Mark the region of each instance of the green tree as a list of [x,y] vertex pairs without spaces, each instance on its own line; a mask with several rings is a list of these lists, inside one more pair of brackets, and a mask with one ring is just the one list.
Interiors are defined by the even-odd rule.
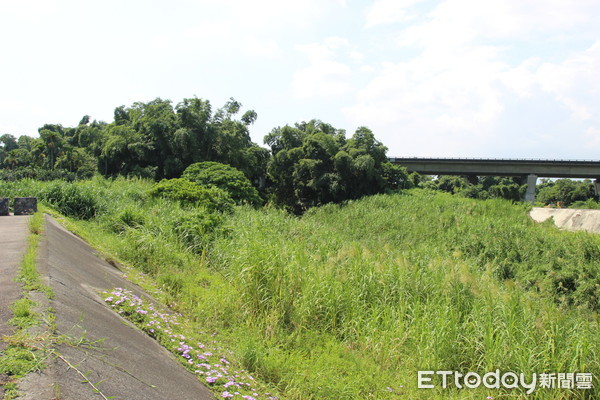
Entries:
[[56,159],[63,145],[62,128],[59,130],[53,129],[49,129],[41,128],[39,132],[41,140],[42,140],[45,146],[45,154],[47,155],[48,165],[49,169],[53,170],[55,166]]
[[150,165],[156,167],[156,179],[161,179],[165,177],[174,177],[179,175],[183,169],[181,164],[172,153],[171,146],[173,135],[177,128],[177,119],[170,100],[163,100],[158,98],[147,103],[135,103],[133,109],[130,113],[133,128],[143,137],[144,147],[148,150],[140,161],[139,166],[144,167]]
[[183,165],[189,165],[193,163],[213,159],[213,147],[215,132],[211,125],[212,111],[211,106],[209,101],[196,98],[185,99],[176,106],[177,117],[179,129],[175,131],[172,143],[172,148],[173,152],[181,157]]
[[103,166],[103,174],[108,176],[117,174],[128,175],[138,166],[145,163],[146,155],[150,150],[150,147],[142,135],[134,130],[131,126],[123,125],[112,125],[107,128],[106,140],[100,154],[100,159]]
[[568,206],[575,202],[584,202],[588,200],[595,200],[596,197],[593,184],[590,180],[577,181],[569,179],[558,179],[554,181],[548,180],[543,181],[538,187],[537,200],[538,201],[544,204],[548,204],[561,202],[563,205]]
[[7,153],[19,147],[18,144],[17,140],[14,135],[7,134],[3,134],[0,138],[0,148],[2,149]]
[[96,170],[96,165],[97,161],[95,157],[86,152],[85,149],[69,146],[65,146],[63,153],[56,161],[56,167],[74,173],[81,178],[90,178]]
[[3,161],[3,164],[5,168],[13,170],[18,167],[22,167],[29,166],[31,162],[31,158],[30,153],[26,150],[17,148],[9,151]]
[[228,165],[215,162],[202,162],[190,165],[183,173],[182,178],[190,181],[205,187],[215,187],[226,191],[237,204],[242,204],[259,205],[261,202],[258,192],[242,172]]
[[231,211],[233,207],[234,203],[228,192],[217,187],[210,187],[202,186],[186,179],[178,178],[173,179],[165,179],[160,181],[150,190],[149,194],[154,197],[162,197],[178,201],[183,205],[200,207],[210,212],[218,211],[221,212]]
[[301,213],[311,207],[332,202],[337,202],[410,186],[407,172],[404,168],[392,165],[386,158],[386,147],[376,140],[372,131],[365,127],[359,127],[350,139],[346,139],[345,132],[318,120],[314,120],[307,122],[297,123],[294,127],[286,126],[273,129],[265,138],[265,143],[271,147],[272,156],[267,165],[267,173],[270,183],[270,201],[296,213]]

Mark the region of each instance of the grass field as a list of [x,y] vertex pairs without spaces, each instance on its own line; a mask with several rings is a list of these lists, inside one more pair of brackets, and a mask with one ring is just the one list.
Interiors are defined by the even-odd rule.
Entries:
[[184,315],[192,329],[214,332],[233,353],[231,359],[287,399],[519,399],[594,399],[599,389],[542,389],[526,395],[526,389],[457,388],[453,382],[444,390],[439,374],[433,377],[434,389],[417,388],[418,371],[437,371],[523,373],[529,382],[533,373],[592,373],[595,387],[600,373],[600,334],[598,317],[600,286],[600,236],[559,231],[550,223],[536,224],[529,219],[526,206],[499,200],[471,200],[417,189],[400,194],[374,196],[340,206],[332,205],[313,209],[299,218],[274,209],[238,208],[208,224],[202,210],[191,209],[166,200],[150,198],[147,193],[152,183],[140,180],[94,180],[77,184],[25,182],[0,184],[0,196],[37,195],[63,214],[71,215],[70,226],[97,248],[145,273],[160,287],[162,300]]

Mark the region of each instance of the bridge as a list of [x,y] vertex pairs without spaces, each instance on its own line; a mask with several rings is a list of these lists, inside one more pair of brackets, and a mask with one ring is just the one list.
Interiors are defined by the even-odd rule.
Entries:
[[600,161],[586,160],[550,160],[528,159],[488,159],[466,158],[420,158],[416,157],[402,158],[393,157],[388,159],[393,163],[406,167],[409,172],[416,172],[426,175],[457,175],[469,177],[471,181],[478,176],[498,176],[521,177],[523,184],[527,184],[527,189],[524,200],[533,203],[535,199],[535,190],[538,177],[557,178],[585,178],[594,179],[596,193],[600,195]]

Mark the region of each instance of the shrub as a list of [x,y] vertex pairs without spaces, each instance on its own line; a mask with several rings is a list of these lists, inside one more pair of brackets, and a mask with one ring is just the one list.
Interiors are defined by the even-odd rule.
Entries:
[[210,212],[217,211],[223,212],[230,211],[235,203],[227,192],[216,187],[203,187],[193,182],[183,179],[165,179],[156,184],[148,193],[153,197],[162,197],[178,201],[183,205],[191,205],[199,207],[203,207]]
[[192,181],[204,186],[210,186],[219,188],[228,192],[237,205],[246,204],[258,206],[261,202],[258,192],[252,185],[242,172],[228,165],[215,162],[203,162],[190,165],[183,173],[182,178]]
[[127,207],[119,212],[111,223],[111,229],[115,232],[122,232],[130,228],[135,228],[140,227],[144,225],[146,219],[144,213],[132,207]]
[[85,186],[75,183],[69,183],[61,181],[57,181],[51,183],[40,191],[40,197],[64,215],[81,219],[89,219],[93,218],[104,211],[105,207],[101,204],[99,199],[104,197],[100,194],[95,192],[91,187]]
[[217,233],[222,232],[222,226],[224,219],[223,215],[209,212],[206,210],[199,210],[190,213],[175,220],[173,228],[182,243],[187,246],[192,251],[196,253],[200,253]]
[[600,202],[597,201],[593,199],[589,199],[585,201],[578,201],[574,202],[569,206],[570,208],[583,209],[600,209]]

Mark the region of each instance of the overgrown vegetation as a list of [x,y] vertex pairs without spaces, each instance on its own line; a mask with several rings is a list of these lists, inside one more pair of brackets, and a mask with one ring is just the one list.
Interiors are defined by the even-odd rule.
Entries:
[[[522,200],[526,191],[526,187],[521,178],[497,177],[488,176],[467,178],[459,176],[441,176],[434,180],[429,177],[419,177],[418,186],[429,189],[439,190],[465,197],[478,199],[499,198],[515,201]],[[536,187],[536,206],[554,206],[595,209],[600,208],[597,195],[590,179],[579,180],[563,179],[554,180],[545,178],[540,180]]]
[[129,290],[121,288],[116,288],[111,291],[104,291],[102,295],[106,303],[123,317],[134,323],[137,327],[145,332],[174,354],[186,369],[195,375],[206,385],[218,393],[220,398],[243,398],[249,400],[260,398],[264,398],[268,400],[278,400],[277,396],[267,390],[246,371],[242,370],[239,364],[231,361],[231,351],[223,348],[219,342],[218,333],[202,331],[193,326],[189,327],[181,316],[158,309],[152,304],[139,297]]
[[365,127],[359,127],[350,139],[346,139],[345,132],[320,121],[313,120],[307,123],[302,123],[273,129],[271,133],[265,137],[265,143],[270,146],[272,155],[267,166],[267,175],[272,188],[270,200],[276,205],[298,214],[312,207],[334,202],[339,203],[349,199],[355,199],[367,195],[412,187],[405,168],[390,163],[386,157],[387,148],[375,138],[373,132]]
[[31,291],[40,291],[51,297],[51,291],[47,286],[43,285],[36,267],[37,259],[37,248],[43,228],[43,214],[39,211],[29,219],[29,229],[31,233],[28,239],[29,244],[19,270],[17,280],[23,284],[23,297],[14,302],[10,307],[14,317],[8,322],[16,328],[15,333],[6,339],[8,346],[0,355],[0,374],[5,374],[12,380],[4,385],[4,399],[10,400],[18,397],[18,388],[14,381],[33,371],[43,368],[44,353],[37,345],[37,340],[27,331],[32,327],[41,324],[41,317],[33,310],[38,304],[31,300],[29,295]]
[[[299,214],[311,207],[411,186],[405,169],[389,162],[386,157],[387,148],[377,140],[368,128],[360,126],[350,138],[346,138],[345,131],[318,120],[276,127],[264,139],[270,150],[259,146],[251,141],[248,128],[257,118],[256,112],[249,110],[236,119],[242,108],[242,104],[232,99],[214,113],[209,101],[196,98],[185,99],[173,107],[171,101],[158,98],[147,103],[137,102],[129,107],[121,106],[114,109],[114,122],[92,121],[86,114],[76,127],[64,127],[58,124],[46,124],[38,129],[39,137],[0,135],[0,180],[17,181],[25,178],[47,181],[59,179],[70,181],[88,179],[97,174],[109,177],[125,176],[164,180],[162,190],[181,197],[180,201],[193,201],[208,195],[174,178],[183,178],[201,185],[226,190],[236,204],[260,205],[266,201]],[[50,196],[62,193],[46,193]]]
[[256,113],[250,109],[238,120],[234,117],[240,112],[242,105],[233,99],[214,112],[209,101],[196,98],[185,99],[173,108],[171,101],[158,98],[147,103],[137,102],[129,107],[121,106],[114,109],[114,122],[92,121],[86,114],[76,127],[64,127],[58,124],[46,124],[38,129],[39,139],[23,135],[17,138],[9,134],[0,135],[0,165],[5,169],[0,172],[0,179],[11,180],[24,178],[47,179],[65,178],[70,179],[90,178],[96,172],[109,176],[125,175],[152,178],[156,180],[179,177],[185,168],[192,163],[204,161],[216,161],[225,163],[241,170],[252,180],[257,179],[264,167],[268,152],[251,142],[247,127],[255,121]]
[[193,164],[186,168],[182,175],[182,178],[199,185],[205,187],[219,188],[227,192],[235,202],[236,204],[241,205],[247,204],[249,205],[258,206],[261,202],[259,194],[242,172],[228,165],[215,162],[202,162]]
[[[169,100],[158,99],[115,108],[112,122],[96,121],[86,114],[76,126],[68,127],[57,124],[46,124],[38,129],[39,138],[24,135],[17,138],[7,133],[0,136],[0,180],[15,181],[25,179],[74,181],[92,178],[96,173],[108,177],[126,176],[153,179],[157,181],[183,178],[207,187],[216,187],[228,191],[235,203],[257,205],[267,203],[300,214],[313,207],[416,186],[445,191],[477,199],[502,198],[517,201],[522,200],[525,190],[521,178],[442,176],[434,180],[429,177],[409,176],[404,168],[389,162],[386,155],[387,149],[367,126],[358,127],[349,138],[346,131],[316,119],[275,127],[263,138],[268,150],[251,141],[248,128],[258,119],[254,110],[242,111],[242,104],[232,98],[221,108],[214,111],[210,101],[194,97],[184,99],[175,105]],[[538,188],[538,200],[542,205],[555,204],[577,207],[598,208],[597,196],[590,180],[579,181],[561,180],[542,180]],[[207,196],[179,181],[165,181],[164,185],[186,200]]]
[[[265,138],[269,151],[251,142],[247,128],[258,116],[250,109],[237,119],[242,104],[232,99],[213,113],[210,102],[193,97],[175,105],[161,99],[115,108],[113,123],[93,121],[86,115],[75,128],[47,124],[39,129],[40,138],[0,136],[0,193],[3,197],[34,196],[68,218],[69,227],[111,257],[134,266],[162,289],[156,295],[187,318],[191,332],[213,332],[231,352],[224,359],[256,376],[264,398],[280,392],[287,399],[526,398],[524,390],[438,388],[430,391],[417,388],[417,371],[434,370],[484,373],[496,370],[528,374],[584,372],[599,376],[600,238],[589,234],[560,232],[549,223],[536,226],[527,216],[528,206],[518,203],[526,188],[519,179],[495,177],[429,177],[412,174],[388,161],[385,147],[367,127],[359,127],[349,139],[344,131],[318,120],[276,127]],[[591,181],[542,180],[538,188],[539,203],[598,208]],[[41,364],[27,335],[15,335],[0,364],[0,370],[17,376]],[[238,377],[212,369],[215,359],[198,369],[223,399],[239,395],[228,390]],[[537,389],[528,399],[592,399],[598,396],[598,388],[585,389]],[[13,305],[14,323],[23,333],[37,318],[27,296]],[[25,261],[20,275],[26,290],[46,290],[35,274],[35,252]],[[141,304],[120,310],[142,326],[152,321]],[[163,334],[148,325],[144,329],[169,347],[174,333]],[[195,351],[184,339],[174,351],[186,358]]]
[[[348,399],[445,398],[526,397],[522,390],[469,389],[422,390],[415,387],[418,370],[448,370],[484,372],[496,370],[530,373],[587,372],[600,375],[598,332],[600,238],[590,234],[558,231],[552,224],[535,224],[527,217],[527,207],[499,199],[476,200],[425,190],[412,190],[401,194],[372,196],[344,204],[313,208],[299,218],[280,210],[235,207],[232,214],[209,211],[165,198],[147,196],[153,181],[119,179],[112,181],[97,179],[76,185],[97,194],[100,212],[93,219],[72,221],[80,235],[115,258],[131,264],[154,279],[163,290],[162,300],[184,314],[201,331],[218,332],[224,346],[234,351],[230,359],[290,399]],[[598,390],[538,389],[528,399],[593,399]],[[42,191],[49,184],[27,181],[20,185],[0,184],[0,189],[8,193],[25,190]]]
[[176,179],[163,180],[156,184],[148,193],[153,197],[159,197],[179,201],[184,207],[189,205],[206,208],[209,212],[216,211],[231,211],[234,203],[229,193],[216,187],[204,187],[185,179],[176,178]]

